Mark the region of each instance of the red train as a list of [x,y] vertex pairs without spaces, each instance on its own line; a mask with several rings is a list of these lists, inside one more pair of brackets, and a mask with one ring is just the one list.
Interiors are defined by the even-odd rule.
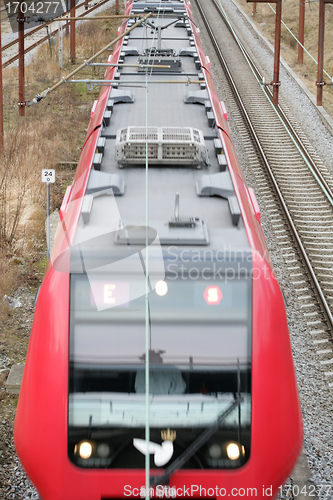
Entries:
[[117,32],[124,35],[115,47],[104,77],[109,81],[94,104],[86,138],[72,185],[66,191],[51,257],[38,297],[14,429],[16,448],[23,465],[43,500],[105,500],[146,496],[145,477],[149,473],[150,497],[204,498],[235,497],[274,498],[295,465],[302,445],[302,422],[283,298],[270,261],[260,221],[260,212],[252,189],[247,187],[232,143],[224,103],[220,102],[189,3],[182,0],[134,0],[125,11],[138,17],[125,20]]

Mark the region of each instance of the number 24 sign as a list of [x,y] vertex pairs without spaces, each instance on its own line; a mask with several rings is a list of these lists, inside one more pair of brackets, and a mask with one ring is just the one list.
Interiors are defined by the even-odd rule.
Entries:
[[53,169],[43,169],[42,172],[42,182],[48,183],[55,183],[55,170]]

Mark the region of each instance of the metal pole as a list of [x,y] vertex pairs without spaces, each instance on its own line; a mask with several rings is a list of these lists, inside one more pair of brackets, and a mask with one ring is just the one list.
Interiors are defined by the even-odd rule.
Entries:
[[[75,25],[76,21],[71,19],[70,24],[70,59],[73,64],[75,60]],[[70,0],[71,9],[70,11],[70,15],[71,17],[75,17],[76,10],[75,7],[75,0]]]
[[115,7],[116,14],[120,13],[119,12],[119,0],[116,0]]
[[50,34],[48,25],[47,24],[46,29],[49,43],[50,57],[52,57],[52,51],[51,40],[51,36]]
[[[66,21],[66,38],[68,37],[69,33],[69,23],[70,22]],[[69,7],[69,0],[66,0],[66,12],[68,15]]]
[[2,72],[2,55],[1,34],[1,10],[0,13],[0,155],[2,155],[4,150],[4,134],[3,115],[3,93]]
[[300,44],[298,44],[298,62],[299,64],[303,64],[303,54],[304,38],[305,15],[305,0],[300,0],[299,7],[299,35],[298,37]]
[[88,4],[88,0],[85,0],[85,10],[88,10],[89,6]]
[[49,261],[50,255],[50,226],[49,207],[50,203],[49,188],[49,183],[47,183],[47,257]]
[[257,12],[256,7],[257,9],[257,5],[256,2],[253,2],[253,10],[252,15],[255,15]]
[[25,116],[25,92],[24,69],[24,15],[21,10],[22,4],[21,0],[19,4],[18,23],[18,34],[19,56],[19,104],[18,102],[19,108],[19,116]]
[[325,4],[324,0],[319,0],[319,29],[318,52],[318,62],[317,83],[316,81],[317,89],[317,106],[322,106],[323,86],[326,84],[323,80],[323,73],[324,51],[324,35],[325,13]]
[[274,72],[272,86],[273,84],[273,103],[276,107],[278,104],[278,92],[280,83],[279,78],[280,53],[281,26],[282,10],[282,0],[279,0],[276,4],[276,8],[275,31],[275,37],[274,60]]
[[61,22],[58,22],[58,51],[59,67],[62,68],[63,66],[63,27]]

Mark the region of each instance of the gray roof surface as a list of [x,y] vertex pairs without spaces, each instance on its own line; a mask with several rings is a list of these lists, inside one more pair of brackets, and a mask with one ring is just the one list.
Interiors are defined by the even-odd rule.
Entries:
[[[181,72],[158,74],[155,69],[153,74],[148,76],[148,93],[145,87],[146,75],[133,68],[126,67],[118,69],[120,76],[118,89],[131,92],[135,100],[131,103],[116,103],[113,107],[110,123],[101,130],[100,136],[107,138],[100,168],[101,172],[120,175],[125,184],[124,195],[114,197],[105,195],[94,198],[88,218],[84,222],[81,216],[76,238],[76,243],[105,232],[114,231],[120,217],[124,224],[145,224],[146,196],[146,177],[145,164],[119,167],[115,154],[115,138],[118,130],[131,126],[146,126],[146,111],[148,119],[148,126],[165,127],[191,127],[201,130],[204,136],[210,164],[199,169],[190,165],[182,166],[149,165],[148,187],[149,225],[153,227],[155,222],[167,224],[175,209],[175,194],[179,192],[179,217],[198,217],[207,224],[209,236],[209,247],[217,249],[227,244],[234,248],[250,249],[241,217],[236,227],[232,222],[228,201],[218,196],[199,197],[196,190],[196,182],[204,175],[218,174],[220,171],[213,140],[218,137],[215,128],[209,126],[205,106],[201,104],[185,104],[186,93],[200,90],[199,83],[189,85],[165,82],[170,81],[198,80],[202,69],[196,69],[195,57],[181,56]],[[191,47],[186,28],[173,25],[162,31],[162,49],[169,48],[174,49],[177,56],[181,49]],[[141,58],[143,49],[158,45],[149,28],[140,27],[135,29],[129,34],[126,51],[130,47],[137,47]],[[125,55],[124,64],[138,64],[138,56]],[[173,20],[170,16],[166,19],[153,19],[155,26],[168,24]],[[143,84],[139,87],[120,85],[124,79]],[[192,228],[180,228],[180,232],[192,231]],[[151,79],[162,83],[149,83]],[[109,97],[112,99],[112,88]]]

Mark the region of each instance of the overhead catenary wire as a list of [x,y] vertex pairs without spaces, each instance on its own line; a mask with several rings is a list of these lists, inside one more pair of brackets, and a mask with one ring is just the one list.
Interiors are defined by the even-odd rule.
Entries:
[[146,280],[145,313],[145,394],[145,436],[146,444],[145,467],[145,476],[146,500],[149,500],[150,470],[150,456],[149,452],[150,430],[149,399],[149,373],[150,367],[149,363],[150,347],[150,324],[149,317],[150,313],[149,306],[149,262],[148,235],[149,213],[148,190],[149,185],[148,182],[148,107],[148,72],[146,72],[146,111],[145,115],[146,119],[145,150],[145,179],[146,199],[145,206],[146,232],[145,236],[146,256],[146,271],[145,276]]
[[[145,493],[146,500],[149,500],[150,496],[150,456],[149,452],[150,430],[149,394],[149,377],[150,365],[149,360],[151,340],[150,323],[149,294],[149,249],[148,245],[149,241],[148,235],[149,219],[149,201],[148,190],[149,186],[148,179],[148,169],[149,165],[148,152],[148,101],[149,97],[148,92],[148,71],[146,71],[145,80],[146,85],[145,102],[145,129],[145,191],[146,189],[145,216],[146,232],[145,237],[146,253],[146,280],[145,315],[145,351],[146,355],[145,360],[145,438],[146,444],[145,467]],[[154,29],[150,48],[147,59],[147,64],[150,65],[151,58],[156,31]],[[159,0],[157,16],[157,21],[158,23],[161,7],[161,0]],[[149,74],[152,75],[152,67]]]

